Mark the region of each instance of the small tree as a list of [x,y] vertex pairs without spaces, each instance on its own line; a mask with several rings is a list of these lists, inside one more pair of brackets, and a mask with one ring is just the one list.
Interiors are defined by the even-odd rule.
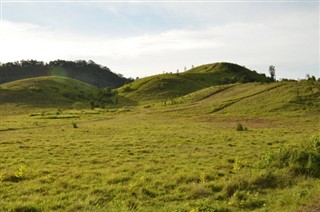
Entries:
[[275,66],[271,65],[269,66],[269,70],[270,76],[272,81],[275,81]]

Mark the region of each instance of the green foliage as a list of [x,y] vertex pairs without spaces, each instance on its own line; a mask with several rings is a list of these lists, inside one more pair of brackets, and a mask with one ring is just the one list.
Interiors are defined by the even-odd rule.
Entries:
[[263,162],[260,165],[261,168],[265,167],[271,167],[288,168],[292,174],[299,175],[303,175],[315,177],[320,178],[320,136],[313,136],[309,142],[302,143],[300,147],[296,148],[280,148],[278,153],[268,152],[262,157]]
[[[45,76],[54,76],[69,77],[92,85],[100,87],[104,87],[109,86],[114,88],[122,86],[127,81],[132,81],[132,79],[125,79],[122,75],[111,72],[109,68],[99,65],[92,61],[85,61],[83,60],[73,61],[57,60],[48,62],[50,63],[45,63],[41,61],[31,60],[21,60],[21,61],[2,63],[0,65],[0,75],[1,73],[0,83],[4,83],[27,78],[31,78]],[[34,87],[30,89],[36,92],[42,92],[41,88]]]
[[24,178],[26,174],[26,170],[24,166],[20,165],[18,169],[14,174],[14,175],[16,178],[20,178],[20,179]]
[[238,123],[236,127],[236,130],[239,131],[247,131],[248,130],[246,126],[245,128],[241,123]]
[[73,128],[78,128],[78,126],[76,122],[73,122],[72,124]]
[[275,76],[275,66],[271,65],[270,67],[269,65],[269,69],[270,77],[272,81],[276,81]]
[[288,166],[292,172],[296,174],[301,174],[316,177],[320,177],[320,151],[319,147],[320,141],[320,136],[315,136],[310,140],[311,141],[301,145],[299,148],[295,149],[291,149],[285,148],[281,149],[281,150],[278,155],[278,165],[281,167]]

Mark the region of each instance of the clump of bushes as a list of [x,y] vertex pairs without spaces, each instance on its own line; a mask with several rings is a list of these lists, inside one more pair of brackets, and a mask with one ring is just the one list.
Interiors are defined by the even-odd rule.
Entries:
[[303,143],[300,147],[296,148],[280,148],[278,153],[269,152],[265,154],[262,158],[262,163],[259,164],[260,167],[271,167],[284,168],[288,168],[291,173],[295,175],[305,175],[320,178],[320,135],[311,137],[310,142]]
[[73,129],[74,128],[78,128],[78,126],[76,122],[72,122]]
[[320,176],[320,136],[315,136],[310,139],[310,141],[302,145],[298,149],[287,148],[283,148],[279,151],[276,162],[278,166],[283,167],[289,167],[290,171],[295,174],[299,174],[306,175],[319,178]]
[[247,131],[248,129],[248,128],[244,126],[240,123],[238,123],[236,127],[236,130],[239,131]]

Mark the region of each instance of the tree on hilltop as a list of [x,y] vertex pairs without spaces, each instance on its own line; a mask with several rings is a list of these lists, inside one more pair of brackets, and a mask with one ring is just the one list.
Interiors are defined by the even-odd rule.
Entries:
[[269,70],[270,76],[272,81],[276,81],[275,76],[275,66],[271,65],[269,66]]

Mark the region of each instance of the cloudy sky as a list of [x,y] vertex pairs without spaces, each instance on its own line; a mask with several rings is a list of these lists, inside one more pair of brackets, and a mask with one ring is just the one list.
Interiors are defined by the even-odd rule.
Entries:
[[32,1],[1,0],[0,50],[0,62],[6,62],[27,59],[33,59],[47,61],[58,59],[73,60],[81,59],[94,61],[110,68],[113,72],[120,73],[127,77],[142,77],[165,72],[174,72],[178,69],[182,71],[186,67],[222,61],[237,63],[259,72],[268,74],[269,65],[275,65],[277,78],[304,78],[307,73],[319,77],[319,1],[313,1],[210,1],[168,1],[164,2],[150,1],[121,2],[115,1],[84,1],[80,0],[66,1],[46,1],[42,0]]

